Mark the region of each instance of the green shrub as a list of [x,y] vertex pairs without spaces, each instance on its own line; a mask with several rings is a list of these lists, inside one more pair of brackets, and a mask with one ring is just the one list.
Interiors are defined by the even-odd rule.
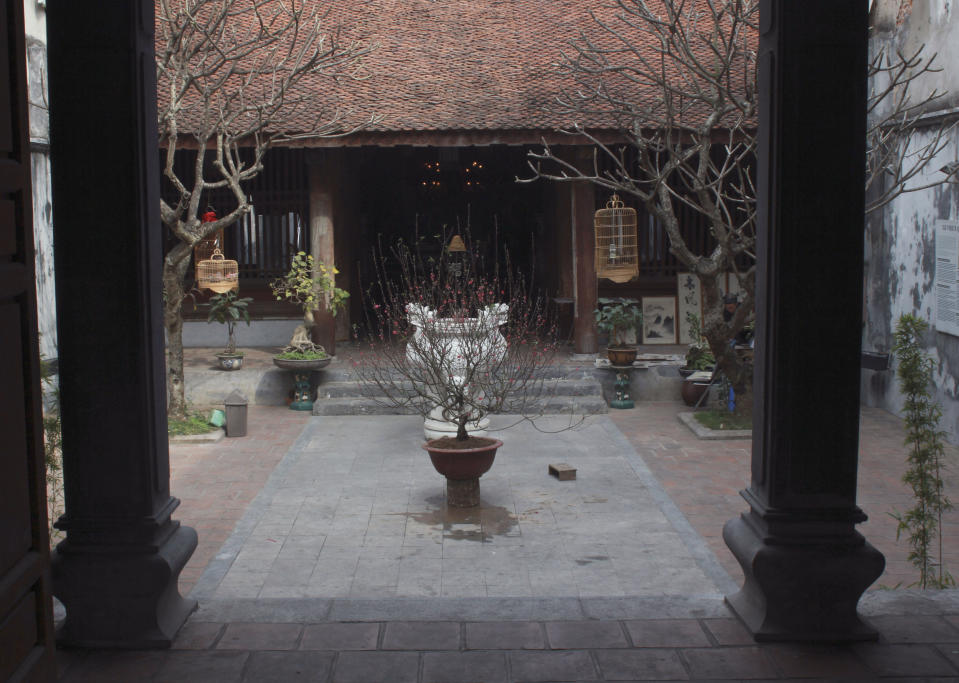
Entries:
[[[955,586],[955,581],[942,565],[942,544],[941,529],[943,512],[951,509],[952,505],[943,493],[943,482],[941,477],[944,434],[938,427],[942,411],[931,395],[934,362],[922,349],[921,340],[928,327],[928,322],[913,315],[902,315],[897,323],[893,350],[898,362],[897,374],[900,388],[905,397],[904,418],[906,433],[905,444],[909,450],[907,458],[908,468],[902,480],[912,489],[916,505],[909,511],[889,513],[898,521],[897,542],[903,532],[907,532],[912,548],[907,557],[919,571],[919,579],[911,585],[921,588],[943,588]],[[933,554],[938,542],[938,558]]]

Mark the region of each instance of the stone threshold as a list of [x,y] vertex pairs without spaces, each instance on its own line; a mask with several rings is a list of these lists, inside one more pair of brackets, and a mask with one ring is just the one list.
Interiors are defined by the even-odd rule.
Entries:
[[177,435],[169,437],[169,443],[174,444],[211,444],[216,443],[224,438],[225,432],[223,428],[218,428],[205,434],[191,435]]

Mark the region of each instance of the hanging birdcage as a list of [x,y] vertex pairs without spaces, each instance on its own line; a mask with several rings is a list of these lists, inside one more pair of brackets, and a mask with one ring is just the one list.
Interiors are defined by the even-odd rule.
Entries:
[[218,293],[239,289],[238,272],[238,263],[233,260],[225,259],[219,249],[215,249],[210,258],[199,262],[197,266],[197,288],[202,289],[206,288]]
[[619,283],[627,282],[637,277],[639,272],[637,226],[637,215],[635,209],[626,207],[615,193],[607,203],[606,208],[596,211],[594,219],[595,243],[595,270],[598,278],[606,278]]
[[197,243],[194,248],[195,279],[199,282],[199,264],[203,261],[210,260],[215,250],[223,250],[224,231],[221,227],[221,229]]

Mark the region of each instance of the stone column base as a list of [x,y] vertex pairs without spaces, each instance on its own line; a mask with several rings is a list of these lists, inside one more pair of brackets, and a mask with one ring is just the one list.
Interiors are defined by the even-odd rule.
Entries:
[[197,606],[196,600],[181,597],[177,583],[180,572],[197,546],[197,533],[190,527],[179,526],[151,552],[139,545],[127,548],[119,544],[97,548],[71,547],[68,537],[52,554],[53,593],[65,606],[67,618],[57,633],[58,644],[90,648],[168,648],[180,627]]
[[778,539],[769,534],[761,534],[745,518],[752,513],[745,513],[742,517],[730,520],[723,528],[723,538],[743,569],[745,580],[741,591],[726,597],[726,601],[757,641],[850,641],[877,640],[878,632],[858,616],[856,608],[862,593],[881,575],[885,563],[883,555],[854,530],[847,537],[814,536],[805,541],[796,538]]

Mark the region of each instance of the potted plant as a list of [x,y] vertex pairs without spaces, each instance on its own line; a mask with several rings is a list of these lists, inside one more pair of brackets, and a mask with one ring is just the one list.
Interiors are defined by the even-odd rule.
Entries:
[[[312,255],[300,251],[294,256],[290,269],[286,275],[271,282],[270,287],[277,300],[287,300],[300,306],[303,312],[303,332],[310,340],[317,343],[314,311],[324,311],[334,318],[338,312],[344,309],[350,293],[335,286],[335,277],[339,272],[335,267],[315,262]],[[333,349],[332,342],[336,335],[330,334],[324,353],[332,353]],[[301,331],[298,327],[294,337]]]
[[491,466],[502,441],[476,434],[488,414],[502,412],[527,415],[544,382],[541,370],[549,363],[556,345],[555,324],[545,299],[532,293],[529,283],[506,267],[486,269],[473,250],[452,254],[441,248],[438,256],[422,257],[419,249],[401,243],[385,257],[381,252],[375,255],[377,281],[366,291],[370,354],[354,365],[356,374],[368,389],[367,396],[383,404],[420,415],[427,421],[452,425],[448,435],[427,440],[424,445],[436,470],[447,479],[447,505],[466,508],[479,504],[479,479]]
[[709,388],[715,363],[714,357],[701,328],[699,316],[693,313],[687,313],[686,319],[690,330],[695,337],[695,341],[689,345],[685,358],[685,366],[679,369],[680,375],[684,378],[680,388],[683,401],[687,406],[695,406],[701,403],[701,398]]
[[299,326],[290,342],[282,352],[273,357],[273,363],[279,368],[292,371],[294,380],[293,393],[290,410],[313,411],[313,401],[312,372],[319,370],[329,365],[332,359],[321,345],[313,343],[307,336],[304,326]]
[[642,313],[638,305],[638,301],[630,298],[598,298],[599,307],[593,311],[599,331],[609,333],[609,340],[607,348],[607,355],[612,365],[631,365],[635,359],[637,351],[635,345],[628,344],[626,340],[628,332],[633,331],[642,323]]
[[688,311],[686,318],[688,327],[695,340],[688,346],[685,358],[685,365],[678,370],[684,378],[695,372],[712,371],[715,364],[715,359],[701,328],[699,316]]
[[232,290],[211,297],[209,304],[208,323],[215,322],[227,325],[228,335],[228,344],[224,351],[216,354],[221,369],[228,370],[236,370],[241,368],[244,354],[236,350],[235,328],[237,323],[242,319],[249,326],[250,320],[248,306],[252,299],[248,297],[238,298],[236,292]]

